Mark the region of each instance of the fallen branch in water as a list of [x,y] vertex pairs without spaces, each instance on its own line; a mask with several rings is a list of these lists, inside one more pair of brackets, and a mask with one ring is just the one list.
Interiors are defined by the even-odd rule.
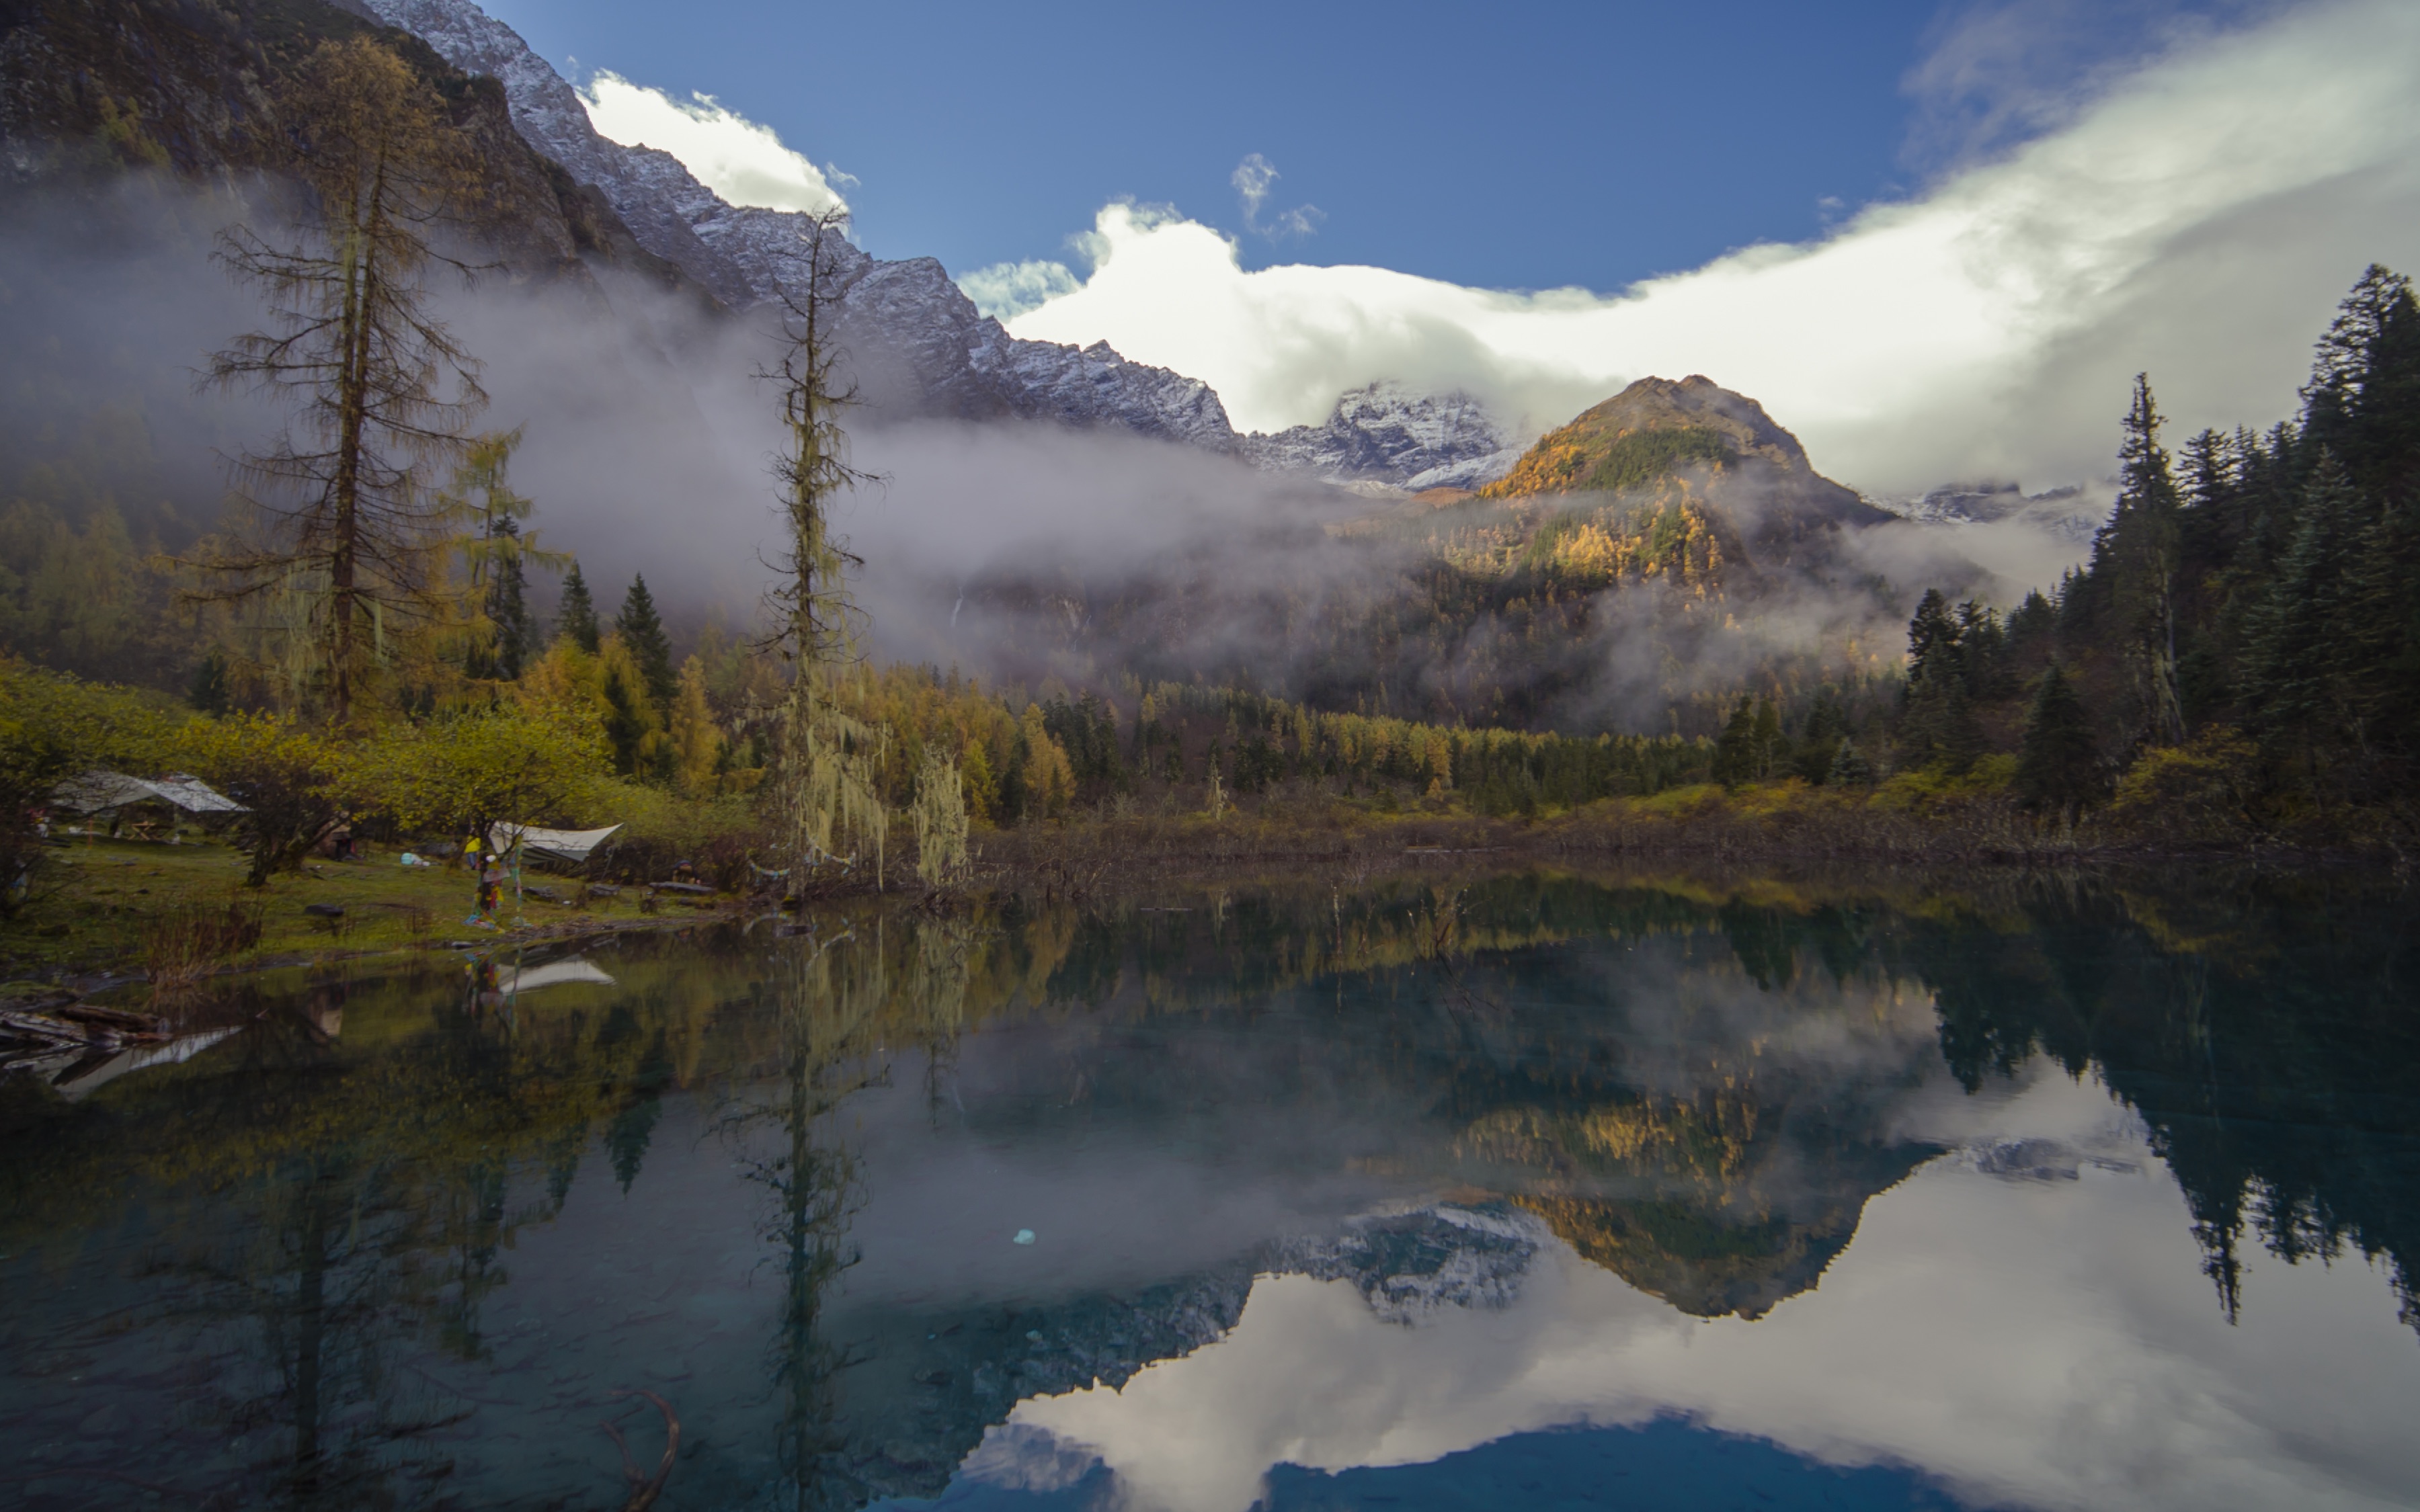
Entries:
[[613,1438],[623,1457],[625,1476],[631,1489],[621,1512],[647,1512],[660,1496],[675,1468],[681,1431],[679,1421],[671,1408],[659,1395],[643,1390],[615,1390],[610,1398],[640,1396],[653,1403],[661,1413],[667,1426],[667,1441],[660,1465],[652,1479],[644,1474],[630,1457],[624,1436],[610,1419],[599,1424]]

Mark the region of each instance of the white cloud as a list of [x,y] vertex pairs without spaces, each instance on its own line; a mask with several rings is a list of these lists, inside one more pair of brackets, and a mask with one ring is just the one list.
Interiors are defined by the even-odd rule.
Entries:
[[848,208],[824,171],[804,156],[783,146],[773,130],[735,114],[702,93],[686,101],[608,72],[598,72],[580,94],[594,126],[603,135],[625,146],[652,147],[670,153],[707,187],[731,205],[808,212],[843,211]]
[[1074,291],[1081,285],[1064,264],[1048,260],[1031,260],[1022,262],[997,264],[959,275],[954,281],[983,314],[1006,321]]
[[1256,218],[1261,206],[1264,202],[1279,173],[1261,153],[1249,154],[1231,176],[1231,181],[1237,192],[1247,224],[1250,224]]
[[1326,215],[1315,206],[1307,204],[1280,212],[1269,224],[1263,224],[1259,216],[1280,172],[1261,153],[1249,154],[1231,175],[1231,182],[1236,190],[1246,229],[1271,241],[1311,235]]
[[1326,1471],[1427,1463],[1507,1435],[1577,1425],[1631,1426],[1671,1415],[1840,1466],[1904,1465],[1946,1482],[1962,1504],[2175,1509],[2323,1508],[2374,1512],[2401,1504],[2420,1461],[2406,1422],[2420,1366],[2381,1266],[2258,1264],[2255,1303],[2231,1325],[2207,1289],[2185,1201],[2140,1130],[2102,1087],[2049,1073],[2007,1102],[1936,1098],[1920,1110],[1947,1144],[2041,1138],[2091,1156],[2073,1181],[2011,1182],[1959,1157],[1934,1163],[1866,1205],[1853,1242],[1808,1290],[1758,1319],[1689,1318],[1557,1244],[1505,1309],[1443,1309],[1410,1328],[1379,1316],[1351,1282],[1286,1275],[1259,1278],[1233,1331],[1191,1354],[1150,1365],[1124,1383],[1022,1400],[965,1467],[1001,1485],[1067,1478],[1087,1451],[1116,1474],[1114,1505],[1167,1512],[1243,1512],[1265,1495],[1267,1470],[1281,1463]]
[[2420,9],[2389,0],[2311,5],[2229,36],[2192,35],[2068,112],[2053,132],[1901,203],[1868,207],[1817,242],[1753,247],[1609,298],[1578,288],[1519,294],[1470,288],[1375,268],[1285,266],[1244,272],[1231,240],[1201,224],[1108,206],[1083,242],[1096,268],[1085,285],[1016,318],[1016,335],[1063,342],[1107,339],[1126,356],[1200,377],[1217,388],[1239,427],[1267,430],[1323,418],[1340,391],[1379,378],[1470,388],[1537,427],[1557,423],[1637,376],[1700,372],[1763,401],[1830,474],[1869,490],[1916,489],[1950,479],[2005,477],[2036,487],[2106,474],[2131,374],[2146,368],[2180,428],[2273,420],[2289,411],[2314,338],[2364,265],[2420,263]]

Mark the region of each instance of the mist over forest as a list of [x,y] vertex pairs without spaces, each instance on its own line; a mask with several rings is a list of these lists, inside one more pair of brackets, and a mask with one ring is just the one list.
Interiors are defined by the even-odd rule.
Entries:
[[[1280,694],[1447,717],[1503,717],[1498,690],[1523,682],[1498,612],[1468,613],[1391,656],[1348,649],[1434,557],[1392,518],[1404,506],[1149,438],[1009,420],[974,423],[915,413],[876,375],[847,415],[852,458],[872,478],[837,505],[836,524],[865,563],[856,580],[872,654],[1030,686],[1209,676]],[[775,531],[770,464],[779,439],[764,369],[779,346],[772,320],[627,275],[544,281],[489,265],[469,279],[432,279],[437,311],[477,359],[489,403],[480,427],[519,430],[512,485],[537,504],[530,526],[608,594],[644,572],[682,648],[710,623],[740,637],[757,632]],[[115,513],[137,579],[143,552],[183,553],[217,528],[230,490],[229,458],[276,430],[283,417],[261,396],[200,386],[209,355],[263,318],[258,296],[235,285],[212,255],[228,224],[295,213],[274,181],[256,177],[209,191],[140,172],[98,184],[21,190],[0,242],[0,337],[28,358],[9,393],[0,453],[21,515],[49,514],[76,532]],[[1727,692],[1758,670],[1827,656],[1832,671],[1867,671],[1924,583],[1944,580],[2010,602],[2030,579],[1977,567],[1955,532],[1893,520],[1846,541],[1833,571],[1769,586],[1712,628],[1691,625],[1656,584],[1606,599],[1575,645],[1558,649],[1551,689],[1513,697],[1522,722],[1576,729],[1667,729],[1674,710]],[[63,635],[60,655],[89,675],[124,674],[93,631]],[[174,687],[193,670],[155,646],[145,677]],[[2015,573],[2056,558],[2057,544],[2025,532]],[[103,596],[133,603],[164,586],[130,580]],[[535,601],[551,615],[555,586],[540,579]],[[492,251],[466,245],[464,262],[493,264]]]
[[[865,815],[922,792],[926,756],[959,765],[979,821],[1050,818],[1113,802],[1307,784],[1451,803],[1467,777],[1490,811],[1793,778],[1814,790],[1920,780],[2072,819],[2161,763],[2218,786],[2194,805],[2257,827],[2307,797],[2363,804],[2402,791],[2414,761],[2393,676],[2412,634],[2352,629],[2411,553],[2403,385],[2409,283],[2374,267],[2342,305],[2293,422],[2172,437],[2151,380],[2107,396],[2109,475],[2028,495],[2009,482],[1948,479],[1920,498],[1870,499],[1825,475],[1781,414],[1706,373],[1639,377],[1567,416],[1503,418],[1483,398],[1387,380],[1342,394],[1324,424],[1242,434],[1206,383],[1116,352],[1022,338],[983,314],[931,259],[875,260],[848,240],[846,215],[732,206],[669,155],[598,136],[568,85],[509,30],[461,0],[384,0],[368,9],[239,10],[221,33],[151,11],[152,53],[65,9],[23,32],[100,83],[10,97],[16,157],[0,239],[0,339],[18,359],[0,406],[0,646],[27,664],[226,714],[351,719],[353,683],[411,728],[539,699],[582,712],[617,779],[737,804],[779,764],[806,664],[829,669],[840,748],[886,750]],[[292,357],[357,317],[336,301],[351,142],[424,176],[385,222],[368,368]],[[271,132],[193,103],[227,88],[250,91]],[[2324,685],[2278,701],[2313,645],[2329,647]],[[1388,732],[1364,753],[1319,720],[1377,720]],[[341,417],[365,393],[376,424],[364,442]]]

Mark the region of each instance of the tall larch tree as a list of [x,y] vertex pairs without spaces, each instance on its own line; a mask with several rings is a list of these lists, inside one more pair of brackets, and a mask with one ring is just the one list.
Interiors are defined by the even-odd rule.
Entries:
[[474,205],[474,158],[431,88],[385,46],[359,38],[324,44],[304,62],[287,116],[291,171],[308,192],[314,217],[279,241],[240,226],[225,235],[217,256],[237,278],[267,291],[271,323],[211,357],[207,382],[287,400],[295,410],[285,434],[265,450],[243,454],[233,471],[249,521],[223,549],[203,560],[209,598],[263,605],[299,689],[340,723],[350,717],[395,639],[441,621],[447,611],[449,529],[428,476],[462,452],[469,422],[485,404],[474,360],[437,317],[427,277],[435,265],[471,271],[437,250],[442,232]]
[[845,711],[834,695],[837,681],[856,660],[858,609],[848,594],[847,572],[860,563],[831,530],[831,507],[838,495],[867,479],[845,461],[842,412],[855,398],[838,380],[837,276],[845,223],[837,214],[811,217],[783,294],[786,348],[771,378],[779,385],[785,445],[775,469],[786,544],[781,579],[770,595],[778,622],[776,643],[792,674],[782,712],[775,796],[783,815],[793,887],[825,865],[855,866],[871,856],[879,878],[889,819],[878,788],[884,733]]

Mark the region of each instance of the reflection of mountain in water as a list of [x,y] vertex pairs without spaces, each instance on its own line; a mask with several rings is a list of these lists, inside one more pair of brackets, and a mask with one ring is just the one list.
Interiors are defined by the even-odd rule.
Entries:
[[1886,1140],[1874,1129],[1842,1125],[1831,1116],[1838,1089],[1811,1098],[1769,1072],[1764,1083],[1710,1089],[1691,1098],[1628,1097],[1561,1113],[1529,1104],[1499,1108],[1472,1121],[1462,1138],[1462,1150],[1501,1167],[1512,1198],[1582,1257],[1692,1316],[1760,1318],[1786,1298],[1810,1288],[1853,1236],[1866,1202],[1938,1152],[1934,1147]]
[[1674,918],[1668,898],[1643,898],[1634,913],[1599,892],[1595,919],[1564,918],[1562,940],[1508,952],[1461,950],[1333,978],[1261,985],[1239,1002],[1217,929],[1253,938],[1252,923],[1198,919],[1090,938],[1067,959],[1098,1005],[1085,1019],[1006,1029],[961,1045],[946,1099],[984,1146],[1042,1151],[1098,1148],[1216,1151],[1222,1169],[1375,1171],[1418,1199],[1367,1211],[1321,1234],[1243,1240],[1226,1261],[1143,1287],[938,1307],[882,1305],[848,1314],[851,1336],[879,1340],[845,1382],[845,1431],[865,1437],[854,1473],[884,1495],[930,1495],[1018,1400],[1125,1381],[1149,1364],[1189,1354],[1235,1325],[1257,1274],[1301,1274],[1351,1285],[1378,1317],[1413,1328],[1447,1310],[1508,1304],[1544,1249],[1558,1242],[1686,1313],[1755,1319],[1814,1285],[1852,1237],[1866,1202],[1938,1151],[1890,1133],[1905,1098],[1939,1062],[1930,1005],[1876,976],[1778,973],[1764,955],[1765,983],[1742,967],[1713,918]]
[[[1444,1307],[1497,1305],[1515,1293],[1547,1235],[1689,1315],[1756,1318],[1813,1287],[1854,1237],[1866,1202],[1939,1151],[1892,1135],[1904,1097],[1942,1057],[1971,1087],[2044,1049],[2079,1073],[2096,1071],[2144,1116],[2185,1190],[2225,1297],[2234,1304],[2236,1236],[2248,1229],[2288,1259],[2350,1250],[2399,1258],[2417,1252],[2410,1069],[2420,1060],[2397,907],[2294,897],[2211,902],[2205,914],[2094,888],[2024,889],[1998,902],[1989,929],[1966,907],[1761,906],[1523,880],[1463,896],[1457,927],[1481,949],[1431,950],[1308,981],[1270,969],[1286,920],[1234,914],[1081,932],[1057,979],[1115,1026],[1073,1053],[1061,1041],[1011,1080],[1035,1094],[1000,1106],[1055,1103],[1088,1132],[1152,1141],[1249,1084],[1330,1096],[1336,1121],[1393,1120],[1384,1149],[1325,1150],[1423,1180],[1453,1199],[1359,1220],[1318,1240],[1284,1242],[1157,1291],[1065,1299],[954,1335],[970,1360],[990,1340],[997,1396],[963,1396],[896,1489],[931,1492],[1017,1398],[1122,1381],[1154,1360],[1188,1354],[1233,1325],[1256,1273],[1296,1272],[1351,1283],[1381,1316],[1414,1326]],[[1978,1165],[2013,1179],[2061,1180],[2083,1159],[2033,1143],[1977,1151]],[[975,1109],[993,1135],[1035,1136],[1017,1114]],[[2311,928],[2311,906],[2331,911],[2335,928]]]
[[[779,1350],[701,1343],[673,1397],[706,1452],[679,1471],[690,1495],[812,1484],[822,1505],[938,1491],[1019,1400],[1125,1381],[1233,1330],[1259,1275],[1302,1273],[1353,1288],[1378,1316],[1404,1325],[1512,1300],[1558,1242],[1689,1315],[1759,1318],[1820,1283],[1870,1199],[1933,1152],[1897,1135],[1913,1092],[1943,1070],[1977,1088],[2039,1054],[2102,1080],[2140,1115],[2181,1187],[2226,1306],[2247,1304],[2238,1248],[2257,1242],[2280,1257],[2378,1257],[2410,1303],[2420,1268],[2420,965],[2408,902],[2319,882],[2137,894],[2099,883],[2010,884],[1989,899],[1854,900],[1513,877],[1448,892],[1227,899],[1187,915],[986,904],[976,919],[836,928],[765,949],[636,938],[614,947],[613,998],[538,996],[499,1016],[453,977],[360,980],[260,1013],[210,1051],[66,1102],[26,1078],[0,1086],[13,1159],[0,1173],[0,1250],[115,1288],[40,1304],[111,1319],[105,1375],[130,1426],[187,1411],[238,1448],[204,1464],[147,1427],[83,1431],[94,1460],[260,1502],[290,1484],[414,1505],[490,1492],[525,1465],[529,1505],[559,1491],[509,1432],[489,1460],[426,1435],[490,1401],[534,1342],[492,1316],[535,1320],[517,1291],[655,1306],[637,1286],[547,1273],[521,1236],[557,1225],[581,1170],[610,1169],[612,1211],[638,1221],[662,1197],[663,1107],[726,1088],[775,1088],[744,1147],[774,1204],[785,1295]],[[1234,1187],[1325,1194],[1278,1218],[1077,1280],[861,1289],[846,1260],[887,1193],[851,1174],[848,1120],[827,1116],[924,1054],[948,1137],[1047,1163],[1084,1148],[1132,1151],[1142,1178],[1213,1166]],[[100,1400],[27,1375],[0,1418],[30,1439],[71,1429]],[[1978,1167],[2013,1180],[2063,1180],[2088,1156],[2032,1138],[1971,1151]],[[201,1347],[199,1329],[242,1326],[259,1346],[195,1384],[158,1366]],[[111,1246],[132,1211],[176,1265],[136,1271]],[[461,1478],[425,1494],[417,1466],[442,1458]],[[617,1336],[551,1318],[575,1345]],[[1085,1188],[1086,1204],[1114,1211],[1120,1191]],[[762,1450],[774,1416],[791,1447]]]
[[1541,1245],[1537,1223],[1500,1207],[1481,1211],[1444,1204],[1428,1210],[1357,1220],[1338,1235],[1316,1241],[1298,1241],[1278,1247],[1265,1270],[1352,1283],[1378,1316],[1408,1326],[1449,1307],[1499,1307],[1511,1303]]
[[865,1435],[849,1470],[872,1496],[936,1495],[962,1461],[1019,1400],[1094,1387],[1121,1387],[1145,1365],[1187,1355],[1235,1327],[1257,1275],[1295,1273],[1353,1285],[1379,1315],[1408,1325],[1447,1307],[1500,1306],[1511,1301],[1544,1237],[1535,1221],[1516,1211],[1442,1206],[1357,1220],[1333,1236],[1275,1242],[1202,1273],[1120,1293],[1095,1292],[1035,1303],[977,1305],[886,1317],[860,1345],[869,1352],[848,1380],[847,1421]]

